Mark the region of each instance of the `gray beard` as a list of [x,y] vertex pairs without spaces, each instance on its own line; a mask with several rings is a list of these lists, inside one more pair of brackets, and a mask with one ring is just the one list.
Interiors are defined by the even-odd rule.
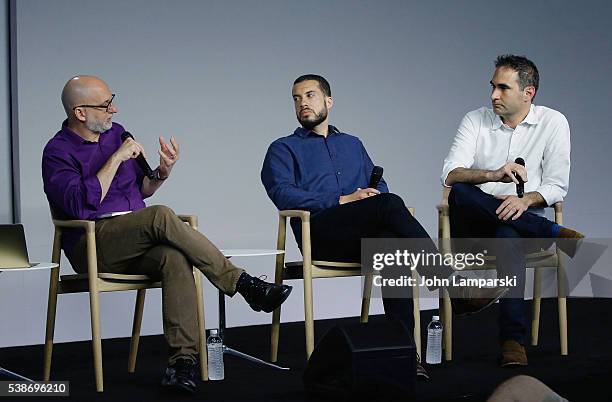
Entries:
[[109,130],[112,126],[112,122],[107,123],[98,121],[94,122],[86,121],[86,125],[87,129],[95,133],[100,134],[104,132]]

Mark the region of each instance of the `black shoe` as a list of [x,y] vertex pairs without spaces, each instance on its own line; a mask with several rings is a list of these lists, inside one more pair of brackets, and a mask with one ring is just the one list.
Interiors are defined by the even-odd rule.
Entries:
[[180,392],[194,394],[197,390],[197,383],[198,363],[188,358],[179,358],[167,367],[161,382],[162,387],[171,388]]
[[420,361],[420,357],[417,353],[416,372],[417,380],[422,381],[428,381],[430,378],[429,374],[421,364]]
[[258,278],[253,277],[244,272],[240,277],[236,285],[237,290],[244,298],[254,311],[264,311],[268,313],[279,307],[287,298],[292,291],[292,287],[287,285],[280,285],[266,282]]
[[423,381],[427,381],[431,378],[430,377],[428,373],[423,366],[419,363],[417,363],[416,370],[417,380]]

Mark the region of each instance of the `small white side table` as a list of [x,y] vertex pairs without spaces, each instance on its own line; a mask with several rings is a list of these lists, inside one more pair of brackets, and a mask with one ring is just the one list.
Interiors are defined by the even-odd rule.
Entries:
[[[228,346],[225,343],[224,333],[226,328],[225,303],[225,294],[219,290],[218,292],[219,306],[219,333],[224,342],[224,346],[223,350],[225,354],[237,357],[261,365],[279,370],[290,370],[289,368],[280,366],[263,360],[239,351]],[[274,256],[285,253],[283,250],[269,249],[223,249],[222,252],[228,259],[232,257],[244,257],[267,256]]]
[[[25,272],[39,270],[45,270],[54,268],[58,267],[58,263],[38,263],[31,267],[9,268],[0,268],[0,274],[4,272],[8,273],[11,272]],[[34,381],[26,377],[20,375],[4,368],[0,367],[0,375],[4,376],[21,381],[34,382]]]

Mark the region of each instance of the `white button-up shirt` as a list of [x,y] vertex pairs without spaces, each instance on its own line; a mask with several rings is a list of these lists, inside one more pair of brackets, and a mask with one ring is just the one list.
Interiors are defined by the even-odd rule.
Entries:
[[[499,116],[493,113],[492,109],[484,107],[466,114],[460,124],[449,153],[445,160],[441,178],[442,184],[446,186],[446,178],[451,171],[458,167],[488,170],[496,170],[508,162],[513,162],[519,157],[524,159],[528,177],[525,187],[525,192],[538,191],[549,206],[563,199],[567,193],[569,185],[570,161],[570,131],[568,121],[562,113],[543,106],[531,105],[530,111],[523,121],[514,129],[503,123]],[[494,195],[516,195],[516,187],[514,183],[489,182],[478,185],[484,192]]]

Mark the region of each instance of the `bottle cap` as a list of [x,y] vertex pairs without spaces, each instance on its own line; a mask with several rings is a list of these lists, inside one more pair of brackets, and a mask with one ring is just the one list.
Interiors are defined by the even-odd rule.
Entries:
[[432,317],[433,322],[434,321],[439,321],[439,316],[435,315]]
[[213,336],[219,335],[218,334],[218,330],[216,329],[211,329],[210,331],[210,335]]

